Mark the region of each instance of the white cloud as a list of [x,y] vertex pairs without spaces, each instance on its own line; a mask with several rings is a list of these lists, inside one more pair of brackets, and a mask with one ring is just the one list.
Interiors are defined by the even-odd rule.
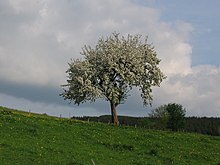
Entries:
[[[50,85],[59,88],[59,85],[65,83],[66,78],[65,71],[68,68],[67,63],[72,58],[80,57],[79,53],[84,44],[94,45],[99,37],[108,35],[115,31],[125,34],[129,33],[134,34],[138,33],[145,35],[149,35],[149,42],[153,42],[157,51],[158,55],[162,60],[161,65],[162,69],[168,77],[161,87],[154,92],[155,104],[161,104],[171,102],[178,102],[184,104],[189,110],[188,114],[197,115],[219,115],[220,106],[218,93],[220,88],[218,86],[220,80],[219,68],[210,66],[191,67],[191,63],[192,47],[189,43],[191,32],[195,30],[191,24],[180,20],[173,22],[165,22],[160,20],[160,11],[156,9],[140,5],[132,1],[122,0],[93,0],[70,1],[48,0],[41,1],[17,0],[11,0],[0,4],[0,9],[4,9],[4,14],[0,13],[0,18],[3,18],[0,24],[1,29],[0,48],[0,79],[15,83],[39,85],[43,86]],[[136,97],[132,97],[134,101]]]
[[192,73],[185,75],[180,75],[178,74],[169,78],[162,88],[155,90],[155,96],[158,104],[163,104],[171,102],[176,102],[181,104],[185,106],[187,110],[187,114],[191,116],[220,116],[220,99],[219,92],[220,94],[220,89],[218,85],[220,81],[220,68],[213,66],[205,65],[192,68]]

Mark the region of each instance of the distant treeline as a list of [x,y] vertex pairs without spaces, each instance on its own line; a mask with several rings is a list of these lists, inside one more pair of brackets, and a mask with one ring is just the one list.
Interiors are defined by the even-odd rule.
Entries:
[[[183,130],[184,131],[189,132],[193,132],[210,135],[219,136],[220,136],[220,118],[216,118],[212,117],[211,118],[205,117],[186,117],[185,120],[185,126]],[[166,128],[164,126],[163,122],[161,122],[160,118],[144,117],[133,117],[123,116],[119,116],[120,125],[132,126],[137,127],[141,127],[149,129],[155,129],[166,130]],[[83,117],[73,117],[71,118],[85,121],[101,122],[106,123],[110,123],[111,121],[111,116],[109,115],[103,115],[105,116],[95,117],[91,117],[87,116]]]

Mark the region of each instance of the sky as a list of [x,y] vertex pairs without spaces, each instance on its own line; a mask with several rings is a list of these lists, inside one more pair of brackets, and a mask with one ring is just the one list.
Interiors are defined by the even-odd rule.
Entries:
[[0,106],[3,106],[38,113],[46,113],[53,116],[71,117],[72,116],[96,116],[110,114],[110,107],[108,102],[102,100],[98,100],[94,103],[86,103],[79,106],[64,100],[59,95],[62,91],[61,85],[66,84],[67,76],[65,72],[68,68],[68,64],[72,59],[79,58],[83,58],[80,53],[84,45],[89,45],[94,46],[97,42],[98,38],[108,36],[114,32],[118,32],[122,35],[133,34],[140,34],[144,36],[148,36],[148,41],[154,45],[158,56],[161,60],[160,67],[167,77],[160,87],[153,87],[153,94],[154,99],[152,107],[144,107],[139,92],[136,88],[132,90],[129,97],[125,103],[117,107],[118,115],[139,116],[147,116],[150,110],[164,104],[173,103],[181,104],[185,107],[187,116],[195,116],[220,117],[220,21],[219,23],[220,12],[219,8],[220,4],[220,0],[198,0],[194,1],[190,0],[170,0],[166,1],[160,0],[51,0],[0,0],[0,7]]

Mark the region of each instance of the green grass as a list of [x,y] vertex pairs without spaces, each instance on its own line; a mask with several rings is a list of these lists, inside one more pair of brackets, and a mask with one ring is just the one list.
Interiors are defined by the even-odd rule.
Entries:
[[128,164],[143,165],[148,164],[150,165],[169,164],[206,165],[220,165],[220,137],[208,136],[197,134],[178,132],[176,133],[163,131],[149,130],[138,128],[121,126],[117,127],[111,125],[99,123],[85,122],[75,120],[65,119],[12,110],[6,108],[0,107],[0,165],[11,164],[13,165],[18,164],[24,165],[43,164],[48,165],[52,164],[63,165],[89,165],[94,163],[97,165],[130,165]]

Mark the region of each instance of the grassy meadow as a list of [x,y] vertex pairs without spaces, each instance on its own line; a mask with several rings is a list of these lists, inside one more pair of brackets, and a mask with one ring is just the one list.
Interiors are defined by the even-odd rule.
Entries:
[[6,108],[0,107],[0,165],[13,165],[17,164],[22,165],[33,165],[35,164],[56,165],[126,165],[134,164],[135,165],[172,165],[170,164],[179,165],[183,164],[190,165],[220,165],[220,137],[180,132],[172,132],[146,129],[123,126],[115,127],[116,126],[101,123],[85,122],[76,120],[53,117],[14,110]]

